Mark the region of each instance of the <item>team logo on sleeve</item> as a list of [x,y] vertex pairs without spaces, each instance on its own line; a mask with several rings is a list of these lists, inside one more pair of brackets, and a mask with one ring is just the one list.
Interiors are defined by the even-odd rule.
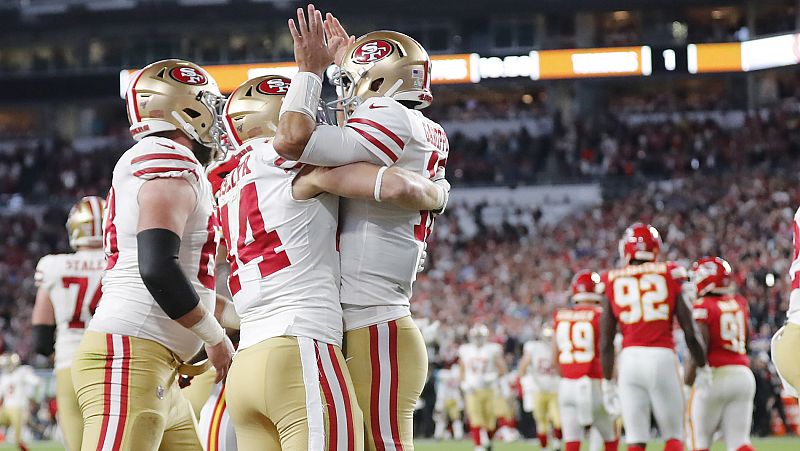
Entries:
[[393,50],[392,44],[385,40],[375,40],[366,42],[355,49],[352,60],[359,64],[364,64],[373,63],[385,58],[391,54]]
[[172,78],[181,83],[192,85],[205,85],[208,81],[206,75],[192,67],[174,67],[169,73]]
[[269,95],[284,95],[286,94],[291,83],[291,79],[280,77],[282,78],[273,78],[265,80],[260,83],[256,86],[256,91],[262,94]]

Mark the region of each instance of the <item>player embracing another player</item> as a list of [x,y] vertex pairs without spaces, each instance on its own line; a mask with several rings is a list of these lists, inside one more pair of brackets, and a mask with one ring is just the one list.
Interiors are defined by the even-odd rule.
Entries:
[[81,450],[121,451],[202,450],[191,405],[181,393],[175,378],[185,365],[203,346],[221,381],[226,375],[234,348],[214,315],[215,297],[214,265],[216,248],[211,186],[204,175],[204,168],[219,151],[221,132],[217,111],[220,94],[215,81],[199,66],[183,60],[165,60],[150,64],[135,75],[126,95],[131,134],[137,143],[122,155],[114,169],[104,222],[104,243],[107,259],[101,301],[79,346],[72,364],[73,381],[84,424]]
[[[328,15],[323,24],[317,22],[318,11],[309,5],[310,22],[307,26],[303,11],[298,9],[298,26],[289,23],[300,71],[293,79],[284,105],[293,105],[282,113],[274,143],[277,153],[288,160],[319,166],[337,166],[359,161],[402,168],[436,181],[441,188],[442,202],[433,210],[410,211],[385,203],[377,188],[373,200],[343,200],[339,216],[341,272],[341,300],[344,316],[346,359],[352,376],[359,405],[363,411],[367,438],[365,448],[378,451],[413,448],[413,411],[427,378],[427,353],[422,335],[410,316],[411,290],[435,215],[444,209],[449,189],[443,174],[448,152],[448,142],[443,128],[419,112],[432,102],[430,60],[424,48],[413,39],[401,33],[390,31],[371,32],[357,39],[348,35],[332,15]],[[334,60],[338,66],[334,78],[343,96],[337,102],[346,121],[341,126],[317,125],[314,119],[319,103],[323,72]],[[383,168],[378,174],[378,180],[385,174]]]
[[603,402],[602,383],[602,370],[600,358],[600,318],[603,310],[601,306],[603,287],[599,273],[583,270],[574,275],[571,284],[571,300],[575,305],[557,310],[554,315],[555,336],[553,342],[553,349],[561,378],[558,394],[565,451],[580,451],[584,431],[593,428],[599,433],[605,444],[604,451],[617,451],[619,440],[615,425],[616,418],[607,411]]
[[[696,289],[698,298],[694,303],[693,311],[695,320],[707,346],[707,360],[712,372],[712,384],[696,386],[689,401],[690,429],[690,441],[693,451],[709,451],[714,433],[720,431],[728,451],[754,451],[749,438],[752,423],[753,401],[755,393],[755,379],[750,368],[747,354],[749,311],[747,302],[740,296],[736,294],[729,263],[718,257],[707,257],[694,262],[691,277]],[[686,373],[686,381],[689,386],[694,382],[694,363],[690,361]]]
[[[682,294],[687,282],[687,271],[676,263],[659,261],[662,242],[658,231],[649,224],[637,223],[628,227],[619,243],[619,250],[622,267],[605,272],[601,277],[605,290],[601,323],[601,354],[604,402],[613,412],[615,404],[619,402],[626,434],[627,449],[631,451],[643,451],[650,437],[650,417],[654,416],[665,445],[665,451],[682,451],[684,447],[684,402],[679,364],[674,349],[673,322],[676,318],[684,333],[688,349],[698,367],[695,385],[699,387],[710,384],[711,372],[706,363],[705,350],[693,319],[691,306]],[[622,350],[619,356],[618,396],[612,381],[615,365],[614,338],[618,328],[622,335]]]

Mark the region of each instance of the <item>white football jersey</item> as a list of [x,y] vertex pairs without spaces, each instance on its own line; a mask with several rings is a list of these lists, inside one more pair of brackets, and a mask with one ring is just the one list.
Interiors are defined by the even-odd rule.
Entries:
[[536,340],[526,342],[523,348],[523,353],[529,355],[531,359],[531,363],[528,372],[532,376],[534,384],[534,391],[552,392],[555,393],[558,389],[559,378],[556,371],[553,356],[552,344],[546,341]]
[[436,385],[436,404],[440,409],[444,407],[444,402],[450,400],[455,400],[459,406],[463,403],[460,388],[459,372],[458,368],[454,366],[455,367],[441,369],[437,372]]
[[465,343],[459,349],[459,360],[464,368],[464,379],[462,382],[464,390],[471,390],[483,388],[493,387],[497,388],[499,372],[496,363],[496,358],[502,358],[503,352],[501,345],[494,343],[485,343],[481,345],[470,343]]
[[71,254],[55,254],[42,257],[36,267],[35,282],[38,287],[46,291],[54,310],[56,325],[55,360],[55,370],[69,367],[86,328],[99,303],[102,294],[101,281],[106,264],[104,252],[100,249],[84,249]]
[[295,200],[292,193],[292,183],[303,165],[280,158],[268,142],[254,140],[251,151],[245,155],[236,169],[226,176],[219,193],[219,213],[231,268],[228,284],[241,320],[240,350],[270,338],[280,336],[302,336],[341,346],[343,332],[342,313],[338,298],[339,276],[339,258],[336,248],[336,235],[339,197],[326,193],[307,200]]
[[793,238],[795,251],[793,255],[793,260],[789,269],[792,289],[790,293],[790,298],[789,307],[787,313],[787,321],[800,325],[800,279],[800,252],[797,251],[800,249],[800,208],[795,213],[793,220]]
[[[433,215],[426,211],[410,211],[372,200],[342,199],[340,218],[340,245],[342,276],[341,294],[346,330],[359,328],[409,315],[412,285],[416,278],[416,270],[423,247],[433,225]],[[448,156],[449,146],[445,132],[440,125],[426,118],[420,111],[408,109],[393,99],[386,97],[369,98],[356,109],[341,129],[361,151],[358,161],[367,161],[386,166],[395,165],[431,178],[444,167]],[[330,162],[325,157],[325,153],[337,152],[336,146],[322,140],[311,140],[300,162],[321,165]]]
[[106,215],[104,219],[104,245],[108,261],[106,273],[103,279],[103,295],[99,306],[89,326],[89,330],[118,334],[152,340],[160,343],[177,354],[181,359],[188,360],[202,348],[202,341],[190,330],[181,326],[167,315],[150,294],[139,275],[136,233],[139,215],[138,193],[140,188],[146,181],[158,178],[180,177],[188,181],[196,193],[197,205],[188,220],[183,233],[178,260],[181,268],[199,296],[201,305],[211,312],[215,308],[215,281],[214,266],[217,243],[215,234],[211,187],[204,174],[203,168],[190,149],[169,139],[151,136],[143,139],[122,155],[114,168],[111,189],[107,198]]
[[30,398],[34,395],[34,391],[40,382],[40,378],[35,373],[31,367],[27,365],[23,365],[6,374],[0,375],[0,395],[3,407],[16,408],[28,408]]

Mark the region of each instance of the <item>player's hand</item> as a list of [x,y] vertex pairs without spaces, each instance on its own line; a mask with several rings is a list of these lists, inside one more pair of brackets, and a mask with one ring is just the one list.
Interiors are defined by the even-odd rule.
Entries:
[[694,387],[698,390],[703,390],[708,389],[712,386],[713,378],[711,369],[708,365],[704,365],[706,366],[696,368],[696,374],[694,383]]
[[322,77],[327,67],[334,61],[325,40],[322,15],[312,4],[308,4],[308,22],[303,8],[297,8],[297,26],[292,18],[288,22],[289,30],[293,39],[295,59],[301,72],[310,72]]
[[355,42],[355,36],[349,35],[347,33],[337,18],[330,13],[327,13],[324,23],[324,29],[328,44],[329,53],[333,60],[334,64],[341,66],[344,58],[346,49]]
[[225,379],[230,366],[231,365],[234,348],[230,340],[226,335],[221,343],[211,346],[206,344],[205,348],[208,359],[216,370],[216,374],[215,383],[218,383]]
[[616,387],[613,381],[604,379],[601,383],[601,388],[604,408],[611,416],[618,416],[621,411],[619,398]]
[[423,241],[423,248],[418,261],[418,264],[416,272],[419,273],[423,271],[424,271],[426,262],[427,260],[427,243]]

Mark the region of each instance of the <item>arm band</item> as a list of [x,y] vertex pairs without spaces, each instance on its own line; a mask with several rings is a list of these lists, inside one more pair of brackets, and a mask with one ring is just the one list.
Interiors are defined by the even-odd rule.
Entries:
[[202,340],[205,344],[212,346],[219,344],[225,337],[225,332],[221,325],[217,321],[212,314],[207,311],[204,311],[203,317],[189,329]]
[[322,86],[322,81],[317,75],[309,72],[298,72],[293,78],[280,109],[279,118],[286,112],[296,112],[305,114],[315,121],[319,104]]
[[374,189],[374,199],[378,202],[382,202],[381,197],[381,192],[382,180],[385,172],[388,168],[385,166],[381,166],[377,172],[376,179]]
[[49,356],[54,352],[55,337],[56,325],[47,325],[37,324],[32,326],[32,332],[33,350],[38,354]]
[[157,303],[171,319],[178,319],[196,307],[199,303],[199,296],[181,269],[178,260],[181,241],[179,236],[170,230],[158,228],[141,231],[137,235],[138,261],[140,276],[146,287]]

